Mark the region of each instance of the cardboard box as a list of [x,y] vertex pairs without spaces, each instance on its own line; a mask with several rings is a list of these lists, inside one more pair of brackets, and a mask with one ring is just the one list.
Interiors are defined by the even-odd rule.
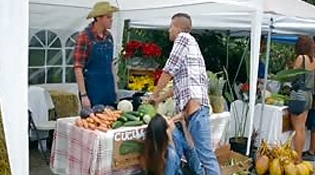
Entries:
[[[219,164],[221,168],[221,175],[230,175],[234,173],[241,172],[247,172],[252,165],[252,163],[251,159],[241,154],[234,152],[230,150],[230,145],[225,145],[216,149],[215,153],[217,157]],[[234,159],[236,162],[236,164],[232,166],[226,166],[231,159]]]
[[288,109],[289,108],[287,108],[283,110],[282,123],[282,132],[292,131],[293,129],[292,123],[291,122],[290,115]]

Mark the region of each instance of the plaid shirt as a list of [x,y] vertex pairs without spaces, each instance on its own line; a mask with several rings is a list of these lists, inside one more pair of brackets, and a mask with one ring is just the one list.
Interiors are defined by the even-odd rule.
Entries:
[[[85,65],[85,64],[87,61],[91,47],[91,43],[89,38],[85,30],[81,32],[80,32],[76,40],[75,46],[73,60],[74,58],[74,68],[79,67],[83,68]],[[104,36],[102,37],[99,36],[97,32],[96,28],[93,22],[88,26],[89,31],[90,29],[92,33],[96,39],[96,41],[100,41],[105,40],[107,35],[109,35],[110,38],[111,36],[111,34],[107,31],[108,30],[104,31]]]
[[208,82],[205,64],[204,60],[197,42],[189,33],[180,33],[176,38],[171,52],[168,60],[163,70],[173,76],[175,101],[176,105],[176,113],[184,110],[186,105],[191,98],[198,101],[205,106],[209,106],[208,89]]

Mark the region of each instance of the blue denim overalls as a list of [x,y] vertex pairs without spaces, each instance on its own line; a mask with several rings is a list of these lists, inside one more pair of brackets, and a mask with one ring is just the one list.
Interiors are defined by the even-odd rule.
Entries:
[[112,71],[113,47],[113,40],[111,35],[107,35],[105,39],[98,42],[92,33],[90,27],[84,30],[87,34],[91,43],[91,47],[86,66],[85,66],[83,71],[85,83],[86,91],[92,106],[99,104],[108,105],[113,105],[116,101],[116,94],[115,90],[114,79]]

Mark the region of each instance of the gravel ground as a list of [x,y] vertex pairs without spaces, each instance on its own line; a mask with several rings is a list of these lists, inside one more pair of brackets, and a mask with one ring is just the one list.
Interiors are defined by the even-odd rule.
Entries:
[[[44,156],[42,155],[38,149],[36,140],[35,142],[30,142],[29,145],[30,149],[29,147],[29,175],[54,175],[51,171],[49,165],[48,166],[45,159],[44,161]],[[49,160],[50,152],[51,151],[47,151],[46,154]]]

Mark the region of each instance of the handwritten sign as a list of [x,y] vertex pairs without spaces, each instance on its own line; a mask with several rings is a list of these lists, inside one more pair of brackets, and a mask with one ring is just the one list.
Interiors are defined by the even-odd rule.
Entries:
[[134,128],[127,130],[119,132],[119,131],[114,134],[113,143],[113,160],[112,169],[115,170],[125,169],[131,166],[138,165],[140,164],[140,160],[143,152],[144,150],[144,142],[146,130],[146,127],[142,126],[143,127]]

